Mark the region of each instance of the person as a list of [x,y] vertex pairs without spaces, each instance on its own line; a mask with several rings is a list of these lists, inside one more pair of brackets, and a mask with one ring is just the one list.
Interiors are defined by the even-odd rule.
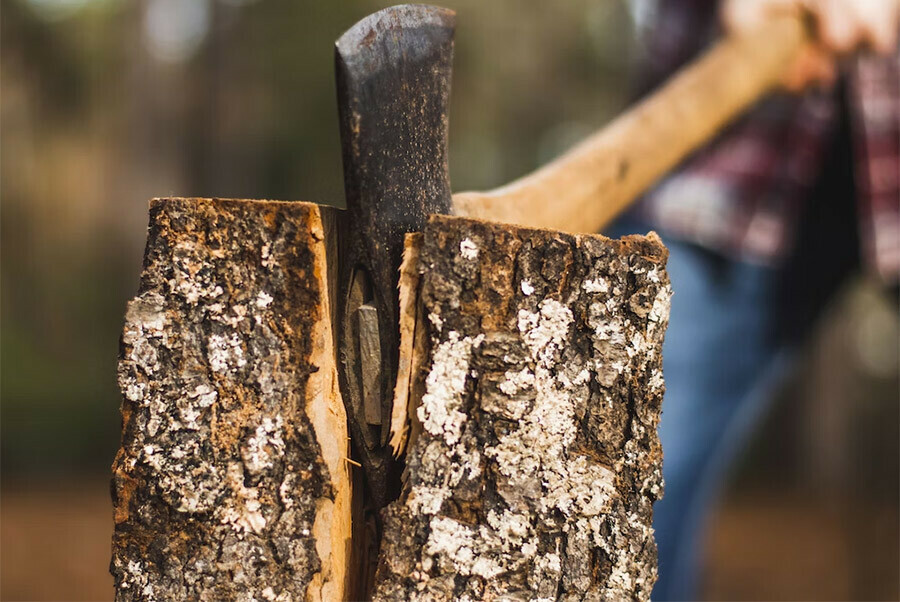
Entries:
[[719,34],[752,29],[779,11],[803,11],[812,19],[815,41],[785,72],[784,90],[767,98],[655,188],[612,229],[613,236],[656,229],[670,250],[668,268],[674,292],[664,350],[665,395],[660,430],[666,495],[656,504],[654,523],[658,545],[659,575],[653,600],[696,600],[703,525],[729,466],[772,399],[773,387],[790,365],[791,350],[808,331],[823,304],[850,272],[860,265],[894,287],[900,274],[900,73],[897,46],[900,0],[680,0],[641,3],[647,65],[642,87],[648,90],[689,60]]

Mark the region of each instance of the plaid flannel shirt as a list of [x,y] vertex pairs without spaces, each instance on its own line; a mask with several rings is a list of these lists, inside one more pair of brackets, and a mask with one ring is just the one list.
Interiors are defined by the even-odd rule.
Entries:
[[[676,238],[694,242],[731,257],[751,262],[776,265],[791,250],[801,210],[819,176],[840,113],[837,93],[811,92],[798,96],[783,94],[770,96],[648,194],[637,210],[656,228]],[[892,57],[858,56],[847,68],[847,88],[853,138],[861,252],[864,263],[888,282],[900,280],[900,54]],[[646,66],[641,88],[650,89],[698,53],[717,34],[717,0],[646,0],[633,4],[643,36]]]

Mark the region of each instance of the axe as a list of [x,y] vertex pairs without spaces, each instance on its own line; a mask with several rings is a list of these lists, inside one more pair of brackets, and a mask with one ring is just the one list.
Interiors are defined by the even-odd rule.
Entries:
[[355,24],[336,42],[336,71],[348,222],[341,250],[338,331],[340,387],[348,412],[350,432],[375,506],[382,507],[400,476],[387,448],[392,399],[399,358],[399,328],[398,273],[406,233],[423,230],[428,213],[456,215],[573,232],[597,232],[658,179],[776,85],[786,67],[808,41],[807,27],[797,15],[775,19],[751,35],[725,38],[648,97],[559,158],[528,175],[492,191],[451,194],[448,171],[448,112],[453,48],[454,12],[426,5],[402,5],[378,11]]

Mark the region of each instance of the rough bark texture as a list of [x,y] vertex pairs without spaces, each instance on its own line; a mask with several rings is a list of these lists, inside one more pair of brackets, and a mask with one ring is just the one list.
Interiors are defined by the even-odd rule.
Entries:
[[410,449],[403,496],[384,511],[385,525],[374,598],[381,600],[648,599],[656,576],[656,551],[651,528],[652,504],[661,494],[661,449],[656,432],[662,396],[661,347],[668,316],[670,289],[664,268],[667,252],[655,235],[612,240],[599,236],[578,236],[448,217],[432,217],[425,231],[420,260],[422,314],[427,332],[418,417],[423,427]]
[[123,441],[113,467],[115,525],[112,566],[118,600],[336,600],[344,597],[349,538],[350,488],[347,466],[346,416],[336,386],[328,266],[326,259],[331,213],[310,203],[168,199],[152,202],[148,242],[139,295],[128,304],[119,365],[119,381],[123,396]]

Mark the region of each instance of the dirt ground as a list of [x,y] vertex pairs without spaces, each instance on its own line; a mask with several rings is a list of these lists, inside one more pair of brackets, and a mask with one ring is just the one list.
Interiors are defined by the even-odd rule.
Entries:
[[727,500],[710,525],[705,593],[708,600],[900,600],[900,550],[898,546],[900,519],[895,506],[867,507],[836,504],[822,505],[807,497],[795,494],[781,496],[769,492],[765,494],[746,494]]
[[[900,559],[898,555],[898,519],[896,508],[856,508],[851,514],[845,506],[822,507],[811,505],[808,496],[764,494],[746,494],[728,499],[712,523],[709,539],[709,559],[705,585],[707,600],[895,600],[900,598]],[[114,592],[108,571],[112,519],[107,480],[100,477],[91,479],[64,479],[54,482],[6,484],[3,488],[0,510],[0,599],[5,600],[111,600]]]
[[4,484],[0,504],[0,599],[5,600],[111,600],[113,596],[112,579],[108,572],[113,522],[108,480],[98,477],[75,481],[65,479],[53,482]]

